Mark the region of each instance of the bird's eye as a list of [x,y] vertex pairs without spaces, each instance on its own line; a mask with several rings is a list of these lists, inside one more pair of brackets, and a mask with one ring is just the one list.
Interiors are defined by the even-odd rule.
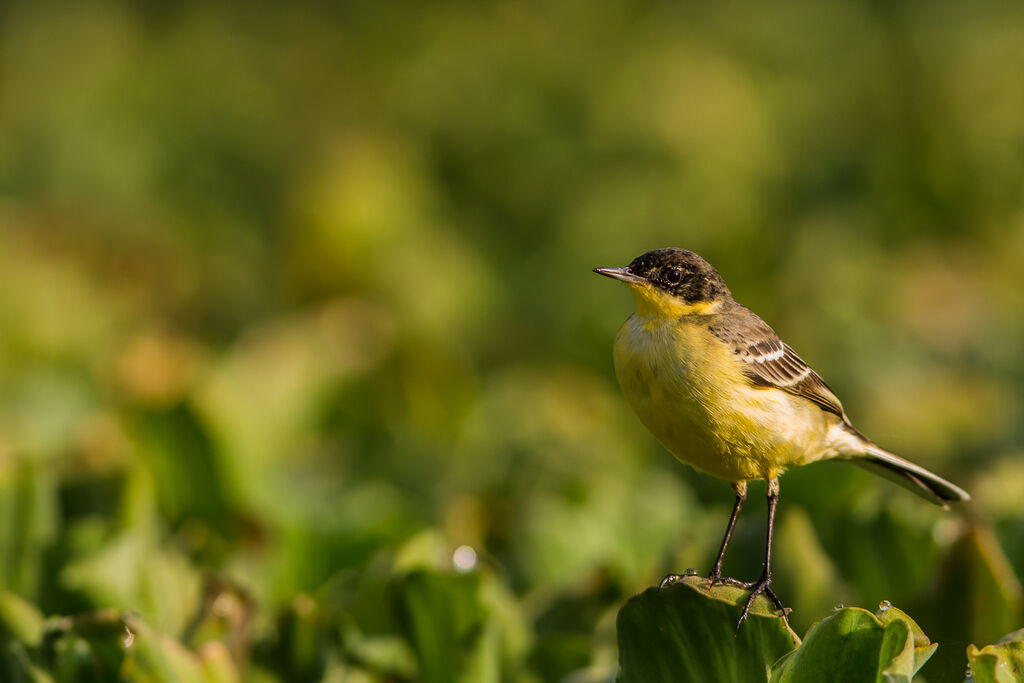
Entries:
[[679,284],[682,278],[681,270],[673,268],[666,272],[665,277],[666,282],[671,285]]

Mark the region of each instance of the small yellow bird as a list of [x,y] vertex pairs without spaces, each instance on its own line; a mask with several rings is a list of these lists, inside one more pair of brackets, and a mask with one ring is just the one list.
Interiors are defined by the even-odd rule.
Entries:
[[[698,470],[731,482],[735,496],[734,508],[709,579],[714,583],[729,582],[751,590],[736,628],[743,624],[757,594],[765,593],[785,616],[789,612],[770,589],[772,530],[779,491],[778,476],[790,465],[801,465],[824,459],[844,459],[881,475],[939,505],[971,499],[964,490],[930,472],[875,445],[851,425],[839,400],[821,378],[753,312],[736,302],[721,275],[699,255],[676,247],[651,251],[634,259],[627,267],[593,269],[598,273],[624,282],[635,295],[637,310],[621,327],[614,344],[615,371],[622,390],[638,418],[675,457]],[[745,501],[748,480],[767,481],[768,525],[763,575],[755,582],[740,582],[722,577],[722,562],[739,513]],[[668,576],[662,585],[679,577]]]

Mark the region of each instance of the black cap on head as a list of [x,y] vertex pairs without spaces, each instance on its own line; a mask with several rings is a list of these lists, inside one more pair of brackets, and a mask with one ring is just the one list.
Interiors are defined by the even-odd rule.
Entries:
[[646,281],[656,287],[681,298],[690,303],[714,301],[731,295],[726,283],[714,267],[696,253],[678,248],[664,248],[648,252],[634,259],[627,268],[629,273]]

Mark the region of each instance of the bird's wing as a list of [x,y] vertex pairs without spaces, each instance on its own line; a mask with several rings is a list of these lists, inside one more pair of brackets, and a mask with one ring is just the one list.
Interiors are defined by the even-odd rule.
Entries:
[[812,401],[824,410],[835,414],[845,420],[843,409],[839,400],[816,372],[812,369],[786,344],[776,337],[765,339],[735,350],[736,355],[744,364],[743,372],[755,386],[776,388]]
[[744,375],[756,386],[778,389],[811,401],[822,409],[838,416],[845,422],[846,418],[840,401],[816,372],[812,369],[757,316],[744,307],[736,305],[728,316],[728,324],[712,325],[712,333],[731,346],[734,354],[742,362]]

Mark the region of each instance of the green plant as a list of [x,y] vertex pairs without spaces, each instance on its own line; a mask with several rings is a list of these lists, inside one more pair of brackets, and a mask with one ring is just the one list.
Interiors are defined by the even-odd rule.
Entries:
[[967,653],[970,676],[977,683],[1013,683],[1024,680],[1024,629],[1019,629],[1002,638],[994,644],[979,649],[973,645],[968,646]]
[[[938,644],[932,643],[913,620],[900,610],[884,602],[876,613],[853,607],[841,607],[809,628],[802,641],[782,618],[777,617],[768,600],[759,597],[749,619],[733,637],[732,628],[745,601],[744,590],[726,585],[711,586],[705,578],[689,576],[662,591],[652,587],[628,601],[619,614],[620,683],[655,683],[659,681],[727,681],[789,683],[824,681],[908,683],[934,652]],[[1004,662],[1014,655],[1002,652],[990,656]]]

